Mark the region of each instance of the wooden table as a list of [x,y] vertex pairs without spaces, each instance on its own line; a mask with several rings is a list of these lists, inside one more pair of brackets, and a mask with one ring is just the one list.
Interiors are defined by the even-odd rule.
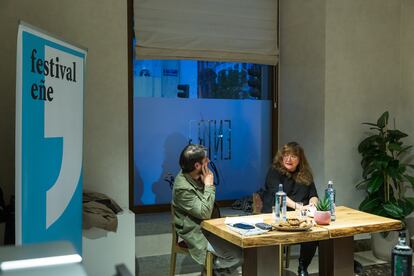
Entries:
[[354,275],[353,268],[353,254],[354,250],[353,245],[353,236],[357,234],[368,233],[381,232],[393,230],[398,230],[402,228],[401,221],[374,215],[349,208],[342,206],[336,207],[336,221],[327,226],[323,226],[329,233],[329,239],[319,243],[319,275],[323,276],[336,275]]
[[[224,223],[224,218],[203,221],[202,226],[204,229],[242,248],[244,253],[243,275],[251,276],[260,275],[282,275],[282,251],[283,245],[299,243],[310,241],[319,241],[319,275],[324,276],[346,276],[353,275],[353,236],[356,234],[378,232],[401,229],[402,226],[400,221],[374,215],[345,207],[341,206],[336,208],[336,221],[327,226],[315,226],[310,231],[304,232],[292,232],[272,231],[265,234],[253,236],[243,236],[229,229]],[[272,214],[255,215],[263,218],[264,222],[269,223],[274,222]]]

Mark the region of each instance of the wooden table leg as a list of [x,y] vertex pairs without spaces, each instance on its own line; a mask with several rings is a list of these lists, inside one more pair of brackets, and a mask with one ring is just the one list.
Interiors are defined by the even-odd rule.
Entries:
[[324,240],[319,242],[319,276],[345,276],[354,275],[353,266],[354,254],[353,240],[353,236],[349,237],[339,238],[334,239]]
[[279,245],[274,246],[269,246],[256,248],[252,248],[244,249],[244,256],[243,275],[248,276],[282,276],[282,250],[283,246]]

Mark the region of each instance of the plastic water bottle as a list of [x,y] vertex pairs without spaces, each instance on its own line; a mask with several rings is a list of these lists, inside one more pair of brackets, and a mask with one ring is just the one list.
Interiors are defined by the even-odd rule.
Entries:
[[328,186],[325,190],[325,197],[328,198],[330,205],[331,221],[335,221],[336,220],[335,207],[335,199],[336,193],[334,189],[333,188],[333,181],[331,180],[328,181]]
[[405,231],[399,231],[399,241],[395,246],[392,251],[392,276],[412,276],[412,256],[413,252],[411,248],[406,244],[406,235]]
[[278,192],[275,193],[275,216],[276,222],[280,222],[280,221],[284,222],[287,220],[286,213],[286,194],[287,193],[283,192],[283,184],[279,184],[279,188]]

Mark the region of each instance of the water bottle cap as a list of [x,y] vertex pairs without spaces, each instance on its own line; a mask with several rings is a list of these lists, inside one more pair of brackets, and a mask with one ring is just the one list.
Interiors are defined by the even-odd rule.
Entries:
[[333,181],[331,180],[329,180],[328,183],[329,184],[333,185]]
[[406,232],[404,231],[400,231],[399,233],[399,237],[402,238],[406,238]]

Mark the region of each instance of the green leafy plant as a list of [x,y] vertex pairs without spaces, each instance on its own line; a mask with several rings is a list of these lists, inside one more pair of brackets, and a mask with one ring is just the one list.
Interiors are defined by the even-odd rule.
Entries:
[[316,209],[319,211],[330,211],[330,204],[329,199],[325,197],[325,198],[322,199],[318,201],[317,206],[316,204]]
[[366,197],[359,206],[360,210],[383,216],[402,220],[414,210],[414,198],[409,198],[404,196],[405,185],[410,185],[414,187],[414,179],[409,170],[414,168],[414,165],[403,162],[403,157],[411,150],[412,146],[403,144],[402,139],[409,136],[397,129],[390,129],[389,124],[389,114],[387,110],[379,118],[376,123],[362,123],[369,126],[372,133],[359,144],[358,150],[362,157],[361,165],[363,169],[362,176],[363,180],[355,186],[361,189],[365,189],[367,193]]

